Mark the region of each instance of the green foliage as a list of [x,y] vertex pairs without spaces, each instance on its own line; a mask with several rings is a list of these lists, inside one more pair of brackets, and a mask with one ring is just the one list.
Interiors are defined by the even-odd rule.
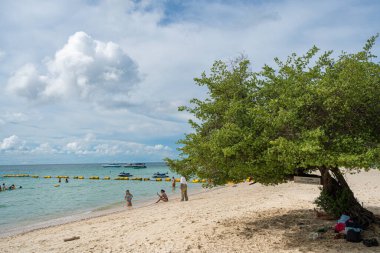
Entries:
[[276,69],[266,65],[258,72],[251,71],[249,61],[242,56],[229,65],[221,61],[216,61],[212,67],[209,75],[203,73],[200,78],[194,78],[197,85],[208,87],[208,98],[203,100],[195,99],[190,100],[192,106],[183,106],[178,109],[192,113],[196,119],[188,121],[194,130],[179,141],[181,153],[177,159],[166,159],[172,170],[184,175],[211,179],[214,184],[222,184],[228,181],[238,181],[252,175],[258,182],[265,184],[275,184],[285,182],[296,169],[317,170],[321,165],[327,168],[338,167],[357,169],[379,168],[380,164],[380,64],[375,62],[371,50],[376,40],[376,36],[368,40],[362,51],[354,54],[343,53],[336,59],[331,57],[332,51],[326,52],[317,57],[319,49],[314,47],[303,56],[292,55],[283,62],[276,58]]
[[353,196],[350,194],[350,190],[346,188],[341,188],[336,194],[335,198],[327,193],[325,190],[322,190],[320,195],[314,202],[318,207],[322,209],[328,214],[334,217],[338,218],[342,214],[346,213],[347,209],[348,211],[350,207],[350,198]]

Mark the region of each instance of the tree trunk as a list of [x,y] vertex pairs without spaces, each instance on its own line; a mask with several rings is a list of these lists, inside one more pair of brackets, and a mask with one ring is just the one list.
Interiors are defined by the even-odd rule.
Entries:
[[338,195],[345,191],[346,196],[347,200],[347,210],[343,210],[344,213],[348,215],[353,219],[365,229],[372,223],[376,223],[376,218],[374,214],[368,210],[363,207],[354,196],[354,195],[342,174],[338,167],[334,167],[330,168],[323,167],[319,168],[322,178],[323,191],[335,200],[338,200]]

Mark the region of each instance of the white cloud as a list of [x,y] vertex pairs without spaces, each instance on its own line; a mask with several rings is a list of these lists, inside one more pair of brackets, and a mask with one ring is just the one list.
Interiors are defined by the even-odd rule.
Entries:
[[111,108],[114,104],[121,105],[119,103],[128,104],[128,93],[139,81],[139,77],[136,63],[116,44],[112,42],[103,42],[93,39],[84,32],[78,32],[71,36],[66,44],[63,48],[56,52],[54,57],[45,61],[44,65],[45,71],[39,71],[35,65],[31,64],[27,64],[17,70],[13,76],[11,76],[8,82],[8,90],[13,93],[31,100],[49,101],[57,99],[76,99],[93,102],[99,105],[105,105]]
[[91,157],[100,156],[109,156],[124,155],[141,156],[147,153],[157,155],[163,157],[171,154],[172,149],[169,147],[162,144],[148,145],[141,143],[127,141],[113,140],[108,139],[106,140],[98,140],[95,135],[91,133],[87,133],[83,138],[77,138],[67,142],[65,144],[52,146],[50,143],[46,142],[38,144],[34,143],[29,143],[20,140],[19,136],[13,135],[3,139],[0,143],[0,151],[12,152],[15,154],[21,154],[25,155],[30,154],[36,155],[41,154],[62,154],[83,155],[87,155]]
[[26,64],[17,71],[9,80],[8,89],[18,95],[25,97],[29,99],[35,99],[43,96],[43,92],[46,86],[46,77],[38,74],[36,67],[32,64]]
[[162,145],[163,144],[157,144],[153,146],[147,146],[146,145],[145,150],[150,152],[159,151],[171,151],[172,149],[170,147]]
[[36,154],[40,153],[51,154],[58,153],[58,150],[52,147],[51,146],[49,143],[41,143],[40,145],[31,151],[31,153],[38,153]]
[[147,153],[154,153],[163,155],[167,154],[173,150],[169,147],[161,144],[152,145],[148,145],[141,143],[127,141],[115,140],[100,140],[96,138],[94,134],[88,134],[83,138],[79,138],[69,142],[64,146],[62,148],[62,152],[64,152],[79,155],[91,155],[95,156],[104,155],[108,155],[112,156],[119,155],[143,155]]
[[124,150],[119,147],[119,145],[112,145],[106,143],[95,145],[92,152],[97,154],[100,155],[114,155],[121,154],[127,152],[127,150]]
[[17,135],[13,135],[12,136],[5,138],[0,142],[0,150],[10,150],[19,148],[22,143]]

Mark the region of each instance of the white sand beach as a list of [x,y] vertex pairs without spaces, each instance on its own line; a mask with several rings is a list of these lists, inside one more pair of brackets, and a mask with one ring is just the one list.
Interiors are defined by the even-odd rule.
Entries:
[[[367,248],[361,243],[349,243],[342,239],[333,239],[335,233],[331,230],[315,240],[308,236],[323,226],[331,226],[335,222],[317,219],[313,210],[314,206],[313,201],[319,194],[318,186],[291,182],[276,186],[263,186],[259,184],[250,185],[246,183],[209,190],[190,196],[189,202],[181,202],[177,199],[172,199],[167,203],[160,203],[107,215],[50,227],[6,237],[0,239],[0,252],[189,252],[380,252],[380,247]],[[363,202],[364,206],[379,215],[380,211],[380,170],[345,176],[359,201]],[[379,231],[369,230],[363,234],[368,237],[376,237],[380,241]],[[75,236],[81,237],[76,240],[64,242],[64,239]]]

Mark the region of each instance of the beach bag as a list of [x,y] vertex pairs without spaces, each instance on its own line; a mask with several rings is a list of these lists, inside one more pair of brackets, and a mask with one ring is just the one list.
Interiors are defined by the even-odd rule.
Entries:
[[359,232],[354,229],[349,229],[347,232],[346,237],[346,241],[351,242],[356,242],[354,243],[360,242],[362,241],[361,232]]
[[362,229],[362,227],[357,223],[351,219],[350,219],[346,221],[345,223],[346,229],[347,227],[354,228],[358,228]]

